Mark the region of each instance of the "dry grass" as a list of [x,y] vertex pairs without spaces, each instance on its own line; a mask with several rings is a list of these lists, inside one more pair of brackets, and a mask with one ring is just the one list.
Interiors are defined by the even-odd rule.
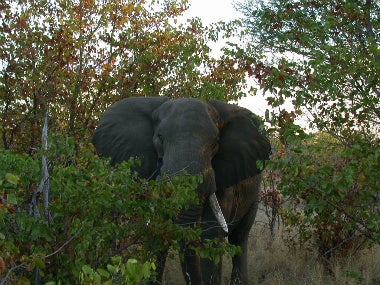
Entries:
[[[277,232],[276,236],[272,241],[266,227],[265,216],[260,212],[250,235],[249,256],[248,264],[250,280],[250,284],[275,285],[299,285],[303,284],[324,285],[334,284],[351,285],[357,284],[370,285],[380,285],[380,246],[376,246],[369,250],[363,250],[348,257],[333,261],[333,268],[331,273],[326,273],[323,266],[322,262],[318,261],[317,255],[310,251],[303,249],[289,249],[283,241],[281,230]],[[166,285],[179,285],[184,283],[177,256],[174,254],[174,259],[168,260],[164,278]],[[228,284],[229,277],[231,270],[231,263],[229,258],[224,258],[223,271],[223,284]]]

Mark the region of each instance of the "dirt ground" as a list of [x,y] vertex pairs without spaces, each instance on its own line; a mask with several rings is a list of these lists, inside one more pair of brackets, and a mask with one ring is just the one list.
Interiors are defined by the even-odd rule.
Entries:
[[[277,231],[275,239],[271,241],[267,225],[267,219],[264,212],[259,210],[258,216],[250,234],[248,265],[250,284],[273,285],[300,285],[304,284],[323,285],[333,285],[337,284],[352,285],[356,284],[371,285],[380,285],[380,246],[376,246],[369,250],[363,250],[343,260],[337,260],[331,273],[327,274],[324,269],[322,263],[318,261],[317,255],[309,250],[301,249],[295,251],[288,248],[283,240],[283,234],[281,230]],[[171,252],[174,258],[168,258],[164,276],[164,284],[169,285],[185,285],[179,261],[178,256],[175,252]],[[230,258],[224,256],[223,261],[222,285],[229,284],[230,275],[232,267]]]
[[[184,280],[179,262],[179,258],[176,252],[171,252],[172,258],[168,258],[165,270],[164,276],[164,280],[166,285],[181,285],[185,284]],[[249,253],[248,266],[249,270],[255,267],[255,253],[254,253],[258,238],[258,234],[263,235],[261,231],[265,231],[263,225],[267,224],[266,223],[266,218],[263,211],[259,211],[256,220],[255,224],[252,228],[250,235],[249,249]],[[230,276],[232,268],[231,259],[227,256],[223,258],[222,284],[229,284]],[[250,275],[255,272],[250,272],[249,271]]]

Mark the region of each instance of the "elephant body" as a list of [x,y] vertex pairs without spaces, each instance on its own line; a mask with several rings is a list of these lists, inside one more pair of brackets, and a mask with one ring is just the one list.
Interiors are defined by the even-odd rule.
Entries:
[[[165,97],[137,97],[124,99],[110,106],[101,118],[93,137],[93,143],[98,153],[103,156],[111,157],[111,164],[119,163],[132,157],[138,157],[142,164],[136,169],[142,178],[151,179],[160,179],[160,174],[171,175],[181,174],[183,170],[192,175],[202,174],[204,178],[202,184],[196,189],[200,203],[181,211],[176,222],[185,225],[201,224],[202,228],[202,239],[210,239],[227,237],[230,243],[241,247],[243,254],[233,257],[233,267],[231,277],[231,284],[248,284],[247,265],[247,248],[248,236],[257,212],[262,169],[257,167],[257,162],[269,159],[270,145],[268,140],[259,129],[259,123],[247,109],[217,101],[206,103],[197,99],[169,99]],[[184,254],[184,259],[181,263],[183,274],[187,284],[221,284],[221,265],[215,265],[212,261],[200,258],[183,242],[180,249]],[[167,252],[161,252],[157,257],[158,284],[161,280]],[[212,201],[215,196],[216,205]]]

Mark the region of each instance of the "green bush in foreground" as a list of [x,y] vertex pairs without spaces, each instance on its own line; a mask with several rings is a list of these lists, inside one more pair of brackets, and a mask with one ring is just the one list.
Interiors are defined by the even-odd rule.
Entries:
[[[200,230],[177,226],[171,219],[177,215],[182,207],[198,201],[194,189],[200,178],[189,176],[162,182],[140,180],[132,170],[133,161],[110,167],[107,160],[101,159],[85,148],[79,150],[78,155],[68,163],[56,156],[53,149],[50,154],[56,160],[51,169],[51,184],[49,210],[51,218],[32,217],[26,213],[29,198],[35,189],[40,178],[40,163],[28,157],[5,151],[0,152],[1,160],[5,162],[0,167],[1,190],[0,195],[0,281],[13,283],[18,281],[28,283],[35,278],[52,284],[62,282],[89,284],[103,282],[110,284],[131,284],[149,278],[154,278],[155,267],[153,263],[156,253],[164,248],[171,247],[177,248],[179,239],[199,240]],[[219,251],[209,250],[207,244],[200,252],[206,257],[217,254],[224,254],[223,245]],[[230,248],[229,252],[235,251]]]

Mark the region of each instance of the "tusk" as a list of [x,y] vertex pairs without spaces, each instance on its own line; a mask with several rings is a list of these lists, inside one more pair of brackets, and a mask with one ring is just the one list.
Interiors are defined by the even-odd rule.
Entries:
[[213,212],[218,222],[221,226],[223,230],[227,233],[228,233],[228,227],[222,212],[218,201],[216,196],[214,192],[210,197],[210,205]]

